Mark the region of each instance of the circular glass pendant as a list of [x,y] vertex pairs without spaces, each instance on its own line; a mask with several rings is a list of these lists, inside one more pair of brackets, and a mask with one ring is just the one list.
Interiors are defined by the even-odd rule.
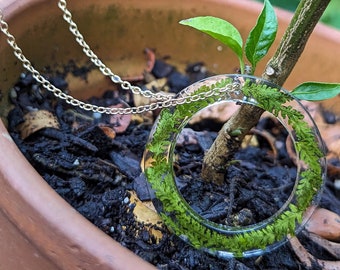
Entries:
[[[257,256],[277,248],[302,229],[313,212],[313,207],[318,203],[325,173],[325,162],[321,138],[313,120],[304,106],[287,91],[260,78],[237,74],[214,76],[193,84],[179,93],[179,97],[202,96],[207,98],[163,109],[153,127],[143,158],[142,167],[147,179],[155,193],[156,198],[154,203],[164,222],[171,231],[194,247],[222,258]],[[189,169],[183,173],[184,168],[201,167],[203,154],[208,148],[206,141],[213,140],[214,135],[209,135],[204,142],[199,143],[198,135],[201,131],[194,130],[200,123],[193,124],[193,119],[197,119],[197,115],[213,111],[214,106],[219,106],[217,111],[227,116],[225,108],[244,106],[245,104],[258,107],[265,111],[265,116],[275,125],[274,132],[259,132],[258,136],[274,138],[272,148],[279,148],[286,153],[291,153],[288,163],[280,173],[281,177],[273,177],[277,186],[268,188],[266,184],[270,179],[266,170],[276,170],[274,162],[263,169],[263,175],[259,179],[252,179],[254,171],[261,162],[266,164],[266,157],[270,151],[259,148],[269,143],[256,143],[252,148],[253,154],[240,155],[224,166],[225,176],[223,185],[215,185],[200,179],[199,169],[194,171]],[[288,138],[287,140],[275,140],[278,130]],[[218,202],[204,204],[209,196],[216,197]],[[256,196],[259,191],[266,193],[267,199],[260,199]],[[227,136],[237,136],[243,131],[235,129]],[[210,125],[211,134],[216,134],[220,126],[216,130]],[[271,159],[275,161],[281,154],[274,150],[275,157]],[[199,181],[194,190],[190,189],[194,181]],[[193,157],[193,161],[184,160],[186,156]],[[189,147],[185,150],[183,145],[197,145]],[[262,215],[256,209],[262,208]],[[186,151],[194,151],[189,156]]]

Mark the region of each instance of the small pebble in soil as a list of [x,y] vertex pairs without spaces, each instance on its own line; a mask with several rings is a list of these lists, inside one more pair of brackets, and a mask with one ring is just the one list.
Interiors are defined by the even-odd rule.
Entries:
[[334,182],[335,193],[338,198],[340,199],[340,179],[336,179]]
[[123,201],[124,204],[129,204],[130,200],[128,197],[125,197]]

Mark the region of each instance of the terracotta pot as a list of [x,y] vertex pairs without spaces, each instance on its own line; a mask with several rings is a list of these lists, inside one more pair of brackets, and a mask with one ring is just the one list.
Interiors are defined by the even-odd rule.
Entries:
[[[155,269],[150,265],[103,233],[79,214],[49,187],[22,155],[10,137],[6,129],[6,116],[10,108],[8,97],[9,89],[17,79],[23,68],[14,57],[3,35],[0,35],[0,115],[2,119],[0,126],[0,147],[1,151],[0,174],[0,269]],[[99,56],[119,75],[136,75],[144,68],[145,60],[142,52],[145,47],[157,48],[158,55],[170,55],[175,62],[182,63],[193,61],[204,61],[210,70],[217,73],[232,73],[237,65],[237,59],[224,47],[222,51],[217,49],[220,44],[207,37],[177,23],[180,19],[200,15],[215,15],[229,20],[239,28],[245,37],[254,24],[262,6],[258,3],[250,1],[216,0],[150,0],[146,1],[132,0],[91,0],[77,1],[69,0],[69,6],[74,12],[74,18],[79,24],[80,30]],[[58,67],[72,59],[80,63],[87,61],[69,33],[55,1],[41,0],[0,0],[0,6],[13,34],[26,55],[39,71],[45,66]],[[320,25],[315,31],[305,52],[286,85],[287,89],[307,80],[332,81],[339,81],[338,69],[333,68],[340,63],[340,33]],[[108,81],[97,73],[93,73],[89,79],[89,84],[85,85],[76,80],[70,82],[70,90],[75,96],[82,98],[103,92],[108,86]],[[281,10],[278,14],[280,21],[279,37],[286,27],[291,15]],[[266,60],[257,69],[262,72]]]

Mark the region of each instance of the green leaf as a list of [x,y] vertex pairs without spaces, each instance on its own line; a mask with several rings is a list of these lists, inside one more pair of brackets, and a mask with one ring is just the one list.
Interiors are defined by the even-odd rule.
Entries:
[[252,70],[254,71],[258,62],[267,54],[270,47],[275,39],[278,27],[277,17],[273,8],[269,1],[270,0],[265,0],[264,7],[259,17],[255,26],[251,31],[247,39],[245,47],[245,51],[247,59],[249,60],[252,66]]
[[189,26],[194,28],[209,35],[214,38],[218,40],[232,49],[236,54],[241,61],[243,57],[242,47],[243,43],[242,38],[238,30],[230,23],[222,19],[211,16],[202,16],[183,20],[178,23]]
[[336,95],[340,94],[340,84],[334,83],[311,82],[310,82],[305,82],[296,87],[292,92],[293,96],[299,99],[304,100],[313,101],[317,101],[329,99],[336,96]]

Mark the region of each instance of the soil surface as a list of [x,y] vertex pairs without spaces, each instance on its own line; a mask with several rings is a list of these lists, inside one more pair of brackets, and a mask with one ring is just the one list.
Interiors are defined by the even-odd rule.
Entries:
[[[150,229],[137,221],[133,211],[136,205],[131,199],[131,191],[135,191],[141,201],[154,199],[139,165],[156,113],[138,116],[111,116],[82,111],[57,99],[38,85],[30,74],[23,73],[11,92],[10,98],[15,106],[8,116],[10,133],[25,156],[48,183],[57,192],[81,214],[106,233],[139,256],[161,269],[304,269],[288,243],[270,253],[256,258],[223,260],[194,249],[160,225],[156,228],[163,233],[160,240],[152,234]],[[208,125],[193,125],[186,127],[183,141],[178,143],[176,150],[176,160],[174,165],[179,190],[194,210],[204,217],[215,222],[231,225],[246,225],[258,222],[269,217],[279,209],[287,199],[294,185],[296,170],[285,149],[286,132],[273,118],[263,118],[256,128],[259,132],[252,137],[256,140],[249,142],[236,154],[234,162],[227,168],[225,185],[219,186],[205,182],[200,177],[200,170],[203,154],[216,136],[221,124],[210,120],[205,121]],[[155,79],[167,78],[166,90],[176,93],[184,87],[209,75],[203,63],[195,63],[188,66],[186,72],[182,73],[162,59],[157,59],[148,75]],[[67,85],[65,79],[69,72],[86,80],[86,75],[94,68],[90,65],[79,67],[71,61],[67,66],[57,72],[47,69],[45,75],[56,86],[66,91]],[[105,106],[135,106],[133,96],[114,86],[101,97],[90,98],[89,103]],[[340,199],[336,195],[331,181],[327,179],[320,205],[339,214]],[[309,251],[322,259],[333,260],[332,256],[311,242],[302,233],[300,240]],[[40,122],[36,124],[36,118],[26,116],[38,111],[48,111]],[[276,152],[261,131],[265,131],[276,139]],[[141,85],[146,84],[143,80],[132,82]],[[26,127],[31,125],[38,125],[38,128]],[[322,269],[316,264],[314,269]],[[335,159],[334,164],[340,164]]]

